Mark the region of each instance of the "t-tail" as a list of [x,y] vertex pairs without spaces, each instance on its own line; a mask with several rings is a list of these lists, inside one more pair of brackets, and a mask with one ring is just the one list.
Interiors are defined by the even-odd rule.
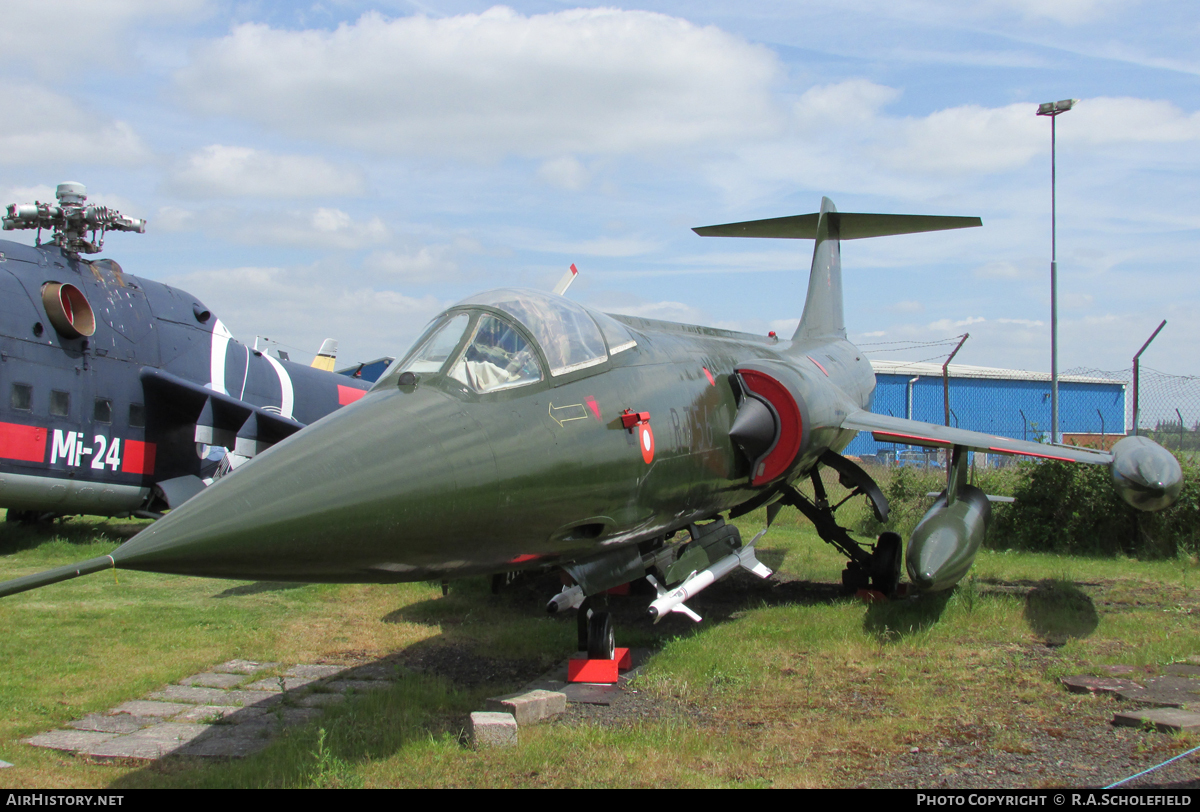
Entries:
[[809,283],[803,314],[792,341],[804,342],[846,339],[843,311],[840,248],[840,240],[846,240],[982,226],[981,218],[975,217],[856,213],[840,213],[829,198],[824,197],[817,213],[702,227],[692,229],[701,236],[746,237],[815,240]]

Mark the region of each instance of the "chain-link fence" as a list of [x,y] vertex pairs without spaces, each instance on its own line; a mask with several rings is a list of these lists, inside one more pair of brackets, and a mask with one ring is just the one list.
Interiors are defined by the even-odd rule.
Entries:
[[[876,413],[974,430],[1000,436],[1048,443],[1052,421],[1051,380],[1048,373],[951,364],[943,371],[945,360],[963,336],[930,342],[899,342],[887,344],[859,344],[872,360],[877,383],[872,409]],[[1138,408],[1135,419],[1133,368],[1112,371],[1084,368],[1073,368],[1059,374],[1059,431],[1064,444],[1109,449],[1116,441],[1136,430],[1173,450],[1200,451],[1200,377],[1173,375],[1142,366],[1137,381]],[[923,448],[875,441],[870,435],[860,434],[845,451],[877,463],[938,465],[938,457]],[[987,454],[981,464],[1004,465],[1009,458]],[[890,360],[892,354],[922,357],[919,361]]]

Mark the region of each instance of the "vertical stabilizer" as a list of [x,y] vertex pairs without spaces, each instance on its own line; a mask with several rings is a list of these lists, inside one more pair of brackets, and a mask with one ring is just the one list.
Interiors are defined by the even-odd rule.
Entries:
[[846,338],[843,314],[843,303],[839,233],[838,223],[834,215],[837,209],[829,198],[823,197],[816,227],[815,244],[806,299],[803,314],[798,327],[792,338],[793,342],[824,339]]
[[876,237],[977,227],[983,225],[979,217],[838,212],[831,200],[823,197],[820,212],[816,213],[700,227],[693,229],[700,236],[786,239],[815,239],[815,244],[806,301],[801,320],[792,341],[821,341],[845,339],[840,253],[840,241]]

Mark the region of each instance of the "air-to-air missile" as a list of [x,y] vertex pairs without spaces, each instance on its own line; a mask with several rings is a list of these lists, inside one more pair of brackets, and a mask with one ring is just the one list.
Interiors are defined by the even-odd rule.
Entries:
[[[887,517],[887,500],[867,472],[839,453],[860,430],[884,441],[946,448],[951,456],[945,495],[934,504],[907,546],[908,575],[923,590],[949,589],[968,570],[988,521],[987,498],[965,482],[969,450],[1109,465],[1119,494],[1138,509],[1158,509],[1174,502],[1181,485],[1181,469],[1171,454],[1143,437],[1124,440],[1110,452],[1052,446],[870,413],[875,380],[867,357],[845,338],[839,240],[980,226],[979,218],[841,213],[826,198],[819,213],[695,229],[702,236],[814,239],[815,247],[802,319],[791,340],[601,313],[553,294],[508,288],[472,296],[442,313],[361,400],[278,442],[103,558],[1,584],[1,596],[110,566],[200,576],[316,582],[394,582],[453,578],[559,566],[574,583],[551,601],[550,610],[577,607],[591,652],[611,650],[611,621],[601,602],[608,589],[651,575],[663,590],[653,610],[694,615],[681,601],[737,567],[765,573],[729,520],[765,505],[769,522],[788,504],[813,521],[820,536],[847,556],[843,586],[896,593],[904,548],[897,534],[884,532],[874,544],[856,540],[838,524],[819,469],[830,467],[851,494],[864,494],[881,520]],[[811,497],[796,487],[811,482]]]

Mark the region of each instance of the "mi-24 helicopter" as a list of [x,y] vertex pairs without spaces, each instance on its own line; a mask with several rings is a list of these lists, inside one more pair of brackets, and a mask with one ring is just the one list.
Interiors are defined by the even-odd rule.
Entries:
[[[695,229],[702,236],[813,239],[815,246],[803,316],[791,340],[596,312],[557,295],[507,288],[469,297],[440,314],[362,399],[272,447],[104,557],[0,584],[0,596],[111,567],[216,577],[314,582],[398,582],[494,574],[529,568],[561,567],[575,582],[549,601],[550,611],[578,608],[582,641],[592,656],[611,656],[614,634],[602,598],[609,589],[646,576],[659,591],[648,610],[657,620],[672,611],[700,619],[684,601],[739,566],[764,578],[771,574],[729,521],[765,505],[768,523],[787,505],[811,518],[820,536],[847,556],[844,585],[896,593],[904,559],[914,587],[929,591],[950,589],[970,568],[990,518],[989,498],[966,478],[969,450],[1107,465],[1118,493],[1135,508],[1154,511],[1172,504],[1181,489],[1181,468],[1169,452],[1144,437],[1125,437],[1109,452],[1046,445],[871,413],[874,375],[867,357],[845,338],[839,241],[982,225],[979,218],[841,213],[825,198],[819,213]],[[894,532],[860,543],[839,525],[819,473],[830,467],[853,493],[866,494],[880,520],[887,518],[887,500],[867,472],[839,453],[860,430],[883,440],[948,449],[948,484],[906,544]],[[796,487],[805,479],[812,483],[812,497]]]
[[37,229],[36,246],[0,240],[0,502],[11,522],[79,513],[156,516],[199,492],[212,477],[244,461],[307,424],[364,395],[368,384],[332,372],[336,343],[328,340],[310,368],[241,344],[209,309],[185,291],[125,273],[115,260],[84,258],[101,251],[107,231],[145,233],[145,221],[126,217],[107,207],[88,204],[84,186],[68,182],[57,186],[56,202],[8,205],[3,230]]

